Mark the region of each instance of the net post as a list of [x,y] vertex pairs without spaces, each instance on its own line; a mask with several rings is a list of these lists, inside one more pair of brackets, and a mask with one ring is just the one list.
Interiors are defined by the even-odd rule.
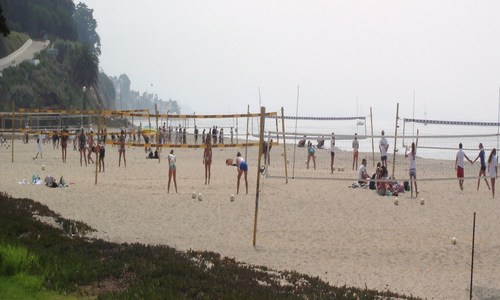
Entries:
[[[246,144],[248,144],[249,131],[248,126],[249,128],[249,119],[250,109],[250,105],[247,105],[247,118],[246,135]],[[245,160],[247,160],[247,154],[248,146],[245,146]]]
[[286,147],[285,132],[284,113],[284,109],[285,108],[281,107],[282,126],[283,143],[284,151],[284,157],[285,173],[285,177],[286,183],[288,183],[288,179],[287,160]]
[[[156,150],[159,154],[159,148],[161,147],[158,147],[159,143],[159,129],[158,122],[159,112],[157,108],[157,103],[155,103],[155,109],[156,127],[156,146],[157,144]],[[160,163],[160,156],[158,153],[158,163]]]
[[260,125],[259,144],[258,157],[257,170],[256,193],[255,210],[254,221],[253,244],[254,247],[256,244],[256,234],[257,228],[258,210],[259,199],[260,181],[260,173],[261,161],[264,138],[265,116],[265,107],[261,107],[260,120]]
[[475,238],[475,230],[476,216],[476,212],[474,212],[473,217],[473,230],[472,241],[472,245],[471,264],[471,271],[470,290],[470,299],[472,300],[473,281],[473,274],[474,260],[474,256]]
[[394,179],[395,175],[395,166],[396,162],[397,140],[397,133],[399,114],[399,103],[397,103],[396,114],[395,127],[394,144],[393,157],[392,176]]
[[372,150],[372,162],[374,168],[375,166],[375,162],[374,145],[374,141],[373,126],[373,122],[372,107],[370,107],[370,114],[371,132]]
[[[96,167],[95,176],[95,185],[97,185],[98,179],[98,170],[100,154],[99,151],[96,151],[95,155],[96,159],[95,163]],[[100,144],[100,132],[101,130],[100,111],[98,111],[97,120],[98,125],[97,130],[97,142],[99,146]],[[98,147],[94,148],[97,149],[97,148]],[[88,150],[91,151],[91,149]],[[100,146],[99,147],[100,149]]]

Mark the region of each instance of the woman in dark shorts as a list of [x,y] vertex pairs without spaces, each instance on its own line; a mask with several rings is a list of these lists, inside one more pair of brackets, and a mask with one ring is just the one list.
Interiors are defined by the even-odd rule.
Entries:
[[239,193],[240,179],[242,175],[243,174],[244,174],[246,193],[247,195],[248,193],[248,183],[247,178],[248,166],[246,162],[242,157],[240,152],[238,152],[237,155],[236,162],[238,174],[237,177],[237,194]]
[[84,131],[84,130],[82,127],[80,135],[78,137],[78,147],[80,154],[80,163],[82,167],[82,157],[83,157],[85,161],[85,165],[87,166],[86,146],[86,137]]

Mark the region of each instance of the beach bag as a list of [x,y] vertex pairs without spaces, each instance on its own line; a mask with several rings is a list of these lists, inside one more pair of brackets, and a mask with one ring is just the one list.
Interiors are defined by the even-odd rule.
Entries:
[[410,185],[408,181],[404,181],[404,190],[406,191],[410,191]]

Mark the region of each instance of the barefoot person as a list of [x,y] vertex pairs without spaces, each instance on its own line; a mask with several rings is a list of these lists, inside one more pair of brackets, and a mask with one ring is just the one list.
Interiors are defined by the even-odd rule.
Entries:
[[126,136],[124,130],[121,130],[121,133],[118,140],[119,142],[118,150],[119,152],[119,166],[120,168],[122,155],[123,155],[124,166],[126,167],[125,147],[125,142]]
[[493,148],[490,154],[488,161],[488,167],[491,183],[491,185],[492,195],[494,199],[495,193],[495,182],[497,175],[498,171],[497,166],[498,165],[496,153],[496,149],[494,148]]
[[96,146],[98,147],[98,154],[99,168],[99,172],[101,172],[101,166],[102,168],[102,172],[105,172],[105,164],[104,160],[105,156],[105,149],[104,144]]
[[490,187],[488,181],[485,177],[486,177],[486,169],[485,152],[482,143],[479,143],[479,147],[480,151],[478,155],[474,161],[473,160],[473,164],[479,157],[480,161],[480,165],[479,176],[477,186],[477,190],[479,190],[479,187],[481,179],[480,177],[483,176],[485,181],[489,191],[490,189]]
[[82,157],[85,161],[85,165],[87,166],[86,146],[86,137],[84,131],[84,130],[82,127],[80,134],[79,136],[78,134],[78,147],[80,155],[80,164],[82,167]]
[[311,142],[309,141],[308,140],[307,149],[307,162],[306,160],[307,169],[309,169],[309,163],[311,158],[312,158],[314,166],[314,170],[316,170],[316,163],[315,159],[316,157],[315,153],[315,149]]
[[203,162],[205,166],[205,184],[210,184],[211,171],[212,155],[212,151],[211,138],[210,134],[206,134],[206,138],[207,139],[203,138],[205,141],[205,147],[203,157]]
[[363,187],[364,186],[365,186],[369,183],[370,179],[370,177],[368,174],[366,169],[367,161],[364,157],[362,160],[362,162],[358,170],[358,175],[357,173],[358,181],[359,185]]
[[168,184],[168,188],[167,192],[169,193],[171,180],[173,176],[173,178],[174,184],[176,193],[177,193],[176,174],[176,155],[175,157],[174,152],[173,148],[170,152],[170,153],[167,158],[168,158],[169,167]]
[[[411,152],[407,154],[407,147],[405,150],[405,157],[408,158],[410,183],[411,197],[413,197],[413,191],[414,189],[416,191],[415,195],[418,196],[418,191],[416,179],[416,153],[418,142],[418,138],[419,132],[417,129],[417,135],[416,142],[412,142],[411,147]],[[414,186],[416,187],[413,189],[413,185]]]
[[335,139],[334,132],[332,132],[330,143],[331,162],[331,174],[333,174],[333,169],[334,171],[333,165],[334,167],[335,151]]
[[379,150],[380,148],[382,166],[386,167],[387,169],[387,153],[389,146],[387,139],[385,137],[385,133],[383,129],[381,132],[381,138],[379,144]]
[[248,166],[246,162],[242,157],[240,152],[237,152],[236,164],[238,173],[237,176],[237,194],[239,193],[240,181],[242,174],[244,174],[245,184],[246,194],[248,194],[248,183],[247,178]]
[[67,147],[69,136],[69,132],[66,126],[66,128],[62,130],[61,137],[61,145],[62,157],[63,163],[66,163],[67,151]]
[[357,170],[358,168],[358,164],[359,146],[359,142],[357,138],[357,133],[355,133],[354,139],[352,142],[353,153],[353,157],[352,170]]
[[464,158],[466,158],[472,165],[472,162],[467,156],[462,149],[462,143],[459,143],[459,151],[457,152],[455,164],[455,169],[457,173],[457,178],[459,178],[459,185],[461,190],[463,190],[464,174]]

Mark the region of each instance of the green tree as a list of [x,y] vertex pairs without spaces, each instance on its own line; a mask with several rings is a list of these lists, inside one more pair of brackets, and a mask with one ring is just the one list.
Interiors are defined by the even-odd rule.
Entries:
[[92,87],[96,87],[98,80],[98,73],[99,59],[93,52],[90,45],[86,44],[79,46],[74,57],[73,68],[73,75],[76,83],[81,86]]
[[5,38],[10,32],[10,31],[6,23],[6,21],[3,15],[3,10],[1,4],[0,5],[0,32]]
[[90,45],[93,50],[95,55],[98,56],[101,54],[101,46],[100,37],[96,30],[97,26],[97,22],[93,16],[93,9],[89,9],[86,4],[80,2],[76,7],[73,18],[78,36],[78,39],[81,43]]

